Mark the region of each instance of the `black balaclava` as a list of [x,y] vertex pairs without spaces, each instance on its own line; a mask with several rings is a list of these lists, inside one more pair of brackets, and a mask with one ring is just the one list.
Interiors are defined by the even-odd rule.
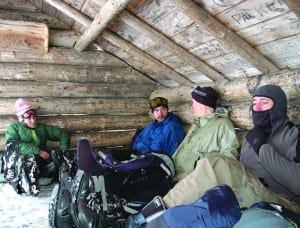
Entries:
[[[287,99],[286,95],[282,89],[278,86],[274,85],[265,85],[255,90],[253,97],[258,96],[267,97],[273,100],[274,104],[272,108],[270,110],[259,112],[253,110],[253,107],[252,110],[252,118],[254,125],[262,128],[269,133],[273,134],[281,127],[288,122],[287,109]],[[270,132],[267,131],[270,130]]]

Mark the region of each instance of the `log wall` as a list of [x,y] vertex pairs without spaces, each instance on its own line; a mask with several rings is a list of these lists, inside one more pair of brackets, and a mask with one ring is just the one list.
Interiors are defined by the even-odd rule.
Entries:
[[[76,147],[76,142],[82,137],[88,137],[95,147],[110,146],[127,146],[136,130],[143,127],[150,121],[148,102],[149,94],[157,88],[156,84],[111,55],[100,51],[93,50],[85,51],[80,53],[68,48],[57,48],[51,47],[47,53],[0,51],[0,150],[4,149],[4,136],[7,126],[14,121],[17,121],[14,108],[15,100],[20,97],[25,98],[33,107],[37,108],[40,122],[59,127],[71,133],[71,148]],[[50,143],[55,147],[57,143]]]
[[[151,119],[148,112],[148,99],[157,96],[165,96],[169,101],[170,111],[175,111],[181,118],[187,131],[193,119],[190,111],[191,100],[190,92],[194,88],[187,86],[167,89],[163,87],[158,87],[156,83],[118,59],[102,51],[99,47],[91,48],[83,52],[78,52],[72,49],[78,37],[75,33],[62,26],[55,21],[51,22],[47,19],[50,25],[49,36],[49,50],[45,53],[33,51],[0,51],[0,151],[4,149],[4,136],[7,126],[16,119],[14,112],[14,101],[20,97],[26,98],[30,104],[38,109],[40,122],[50,124],[64,129],[71,133],[71,146],[74,148],[78,139],[82,137],[89,137],[95,147],[110,146],[123,146],[128,145],[136,130],[146,125]],[[211,85],[220,93],[220,105],[228,108],[230,112],[230,117],[238,129],[242,129],[242,133],[252,127],[250,111],[251,93],[256,87],[269,83],[280,85],[288,95],[289,103],[289,117],[296,122],[300,122],[299,106],[300,84],[300,69],[282,70],[276,73],[254,77],[237,77],[228,82],[220,81],[215,84],[204,83],[200,86]],[[144,63],[146,68],[155,69],[153,65]],[[137,57],[131,61],[141,61]]]
[[[155,83],[117,59],[104,52],[92,50],[79,53],[69,48],[57,48],[51,47],[48,53],[12,52],[0,51],[0,151],[4,148],[4,136],[6,128],[11,122],[16,121],[14,103],[17,98],[24,97],[30,104],[38,109],[40,122],[50,124],[64,129],[71,133],[71,147],[76,147],[77,140],[82,137],[89,137],[95,147],[110,146],[123,146],[128,145],[136,130],[145,126],[151,119],[149,115],[148,100],[155,96],[164,96],[169,100],[170,111],[177,113],[182,119],[185,128],[187,131],[193,119],[190,108],[191,102],[190,94],[192,87],[163,88],[159,87]],[[296,122],[300,122],[299,106],[300,100],[300,69],[282,70],[276,73],[254,77],[240,78],[226,82],[222,81],[215,84],[201,84],[201,86],[211,85],[220,93],[219,105],[224,106],[229,109],[231,118],[236,127],[245,131],[252,127],[250,111],[251,93],[257,87],[268,83],[280,85],[287,94],[289,102],[289,117]]]
[[[282,70],[276,73],[254,77],[244,78],[240,78],[227,82],[222,82],[214,84],[204,84],[200,86],[210,86],[214,87],[220,96],[218,105],[225,107],[230,111],[230,117],[237,129],[242,141],[243,140],[243,136],[246,131],[253,127],[250,110],[251,104],[251,93],[257,88],[266,84],[273,84],[281,86],[287,95],[288,101],[288,115],[293,122],[300,123],[300,69],[295,69],[293,70]],[[181,87],[179,88],[172,88],[168,89],[162,88],[154,91],[150,96],[150,98],[158,96],[162,96],[167,98],[173,108],[173,111],[179,115],[186,126],[192,123],[193,119],[191,111],[191,94],[192,88],[188,87]]]

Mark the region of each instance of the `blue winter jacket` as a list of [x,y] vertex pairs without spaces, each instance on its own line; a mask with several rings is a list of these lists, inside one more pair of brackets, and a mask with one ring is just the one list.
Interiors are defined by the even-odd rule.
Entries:
[[156,120],[147,125],[139,134],[136,138],[133,144],[133,149],[142,153],[154,151],[165,152],[171,156],[175,151],[183,139],[185,135],[185,133],[182,127],[180,122],[180,118],[171,112],[169,112],[167,118],[163,122],[159,123]]

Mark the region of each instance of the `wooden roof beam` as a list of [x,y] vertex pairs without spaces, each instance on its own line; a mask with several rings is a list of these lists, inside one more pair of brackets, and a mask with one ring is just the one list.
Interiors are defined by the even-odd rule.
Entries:
[[260,71],[265,74],[278,71],[280,69],[270,61],[264,56],[236,34],[218,21],[212,16],[208,13],[202,8],[191,0],[177,0],[171,2],[188,17],[198,24],[214,36],[221,41],[239,55],[250,63]]
[[[132,55],[149,68],[158,73],[164,75],[168,78],[177,82],[182,85],[191,86],[193,86],[193,83],[177,72],[168,66],[162,63],[158,60],[149,55],[125,40],[118,36],[108,30],[106,30],[102,35],[103,38],[107,40],[111,43],[123,49],[127,52]],[[139,69],[141,71],[145,71],[140,69]]]
[[179,58],[180,58],[192,66],[198,71],[214,81],[225,80],[229,80],[223,76],[218,72],[205,63],[182,47],[172,41],[167,37],[148,25],[126,11],[124,11],[120,16],[121,20],[127,24],[131,26],[138,31],[144,34],[149,38],[158,44],[165,47],[171,52],[175,54]]
[[[68,5],[64,2],[60,0],[42,0],[43,2],[47,3],[53,7],[67,16],[71,18],[76,21],[77,21],[80,20],[80,23],[86,27],[87,27],[91,24],[91,20],[86,16],[77,11],[76,9]],[[32,0],[25,0],[28,2],[32,4],[36,7],[40,9],[41,11],[47,14],[47,12],[44,12],[44,10],[37,4]],[[80,18],[77,20],[76,19],[78,17]],[[52,16],[54,15],[50,15],[48,16]]]
[[74,47],[76,51],[81,51],[83,50],[91,44],[97,37],[101,33],[105,30],[108,24],[117,16],[122,12],[130,1],[131,0],[108,0],[105,5],[101,8],[99,12],[95,17],[93,21],[88,28],[81,36],[77,41]]
[[[122,48],[126,47],[126,51],[133,56],[139,59],[143,59],[144,64],[149,64],[149,66],[153,66],[152,70],[153,70],[164,75],[168,78],[175,81],[184,86],[192,86],[195,84],[171,68],[149,55],[143,52],[136,47],[117,36],[111,32],[104,30],[101,35],[104,38],[109,42],[113,42],[117,47],[122,43]],[[59,0],[43,0],[75,21],[79,23],[85,27],[87,27],[93,22],[89,18],[78,11],[69,5]],[[134,68],[144,73],[144,71],[141,67],[137,66],[131,66]],[[39,6],[35,5],[37,7],[42,11],[43,11]],[[75,31],[81,33],[83,31]],[[30,2],[32,0],[25,0]]]
[[300,1],[298,0],[285,0],[284,2],[290,9],[292,11],[300,18]]

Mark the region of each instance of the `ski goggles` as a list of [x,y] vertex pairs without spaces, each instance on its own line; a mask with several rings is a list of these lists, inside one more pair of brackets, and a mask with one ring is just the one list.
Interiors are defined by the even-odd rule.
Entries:
[[37,116],[36,112],[34,111],[36,110],[30,110],[26,112],[25,112],[22,116],[23,119],[27,119],[36,118]]
[[150,107],[152,110],[160,106],[164,106],[168,108],[168,100],[162,97],[158,97],[154,98],[154,99],[150,101]]

